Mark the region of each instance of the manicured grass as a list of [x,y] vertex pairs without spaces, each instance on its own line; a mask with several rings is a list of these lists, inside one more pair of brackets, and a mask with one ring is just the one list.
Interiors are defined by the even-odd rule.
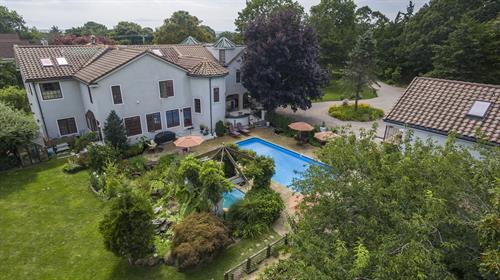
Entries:
[[182,279],[221,279],[225,271],[242,261],[249,255],[261,248],[268,242],[278,237],[274,232],[257,240],[244,240],[227,249],[211,263],[194,272],[186,273],[177,272],[174,268],[162,265],[151,268],[129,266],[128,262],[117,257],[105,250],[101,236],[98,230],[98,224],[110,203],[97,199],[88,187],[88,173],[84,171],[71,175],[62,172],[63,160],[51,160],[51,161],[23,169],[19,169],[0,173],[0,274],[2,279],[167,279],[171,280]]
[[329,108],[329,116],[345,121],[359,121],[363,122],[376,120],[381,118],[385,115],[382,109],[374,108],[366,104],[359,104],[356,111],[353,103],[348,105],[343,105],[337,106],[335,105]]
[[[340,79],[332,79],[329,85],[323,89],[324,93],[323,97],[319,100],[314,102],[335,101],[340,101],[346,99],[353,100],[355,96],[354,88],[345,81]],[[363,89],[361,95],[361,99],[368,99],[373,98],[377,96],[376,91],[369,87]]]

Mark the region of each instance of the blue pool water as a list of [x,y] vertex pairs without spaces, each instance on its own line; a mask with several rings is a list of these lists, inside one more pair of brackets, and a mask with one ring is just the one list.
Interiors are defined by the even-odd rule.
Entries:
[[244,193],[239,190],[235,188],[234,188],[229,192],[224,193],[223,206],[223,208],[228,208],[234,203],[239,200],[243,199],[244,195]]
[[[243,149],[253,150],[259,155],[264,155],[273,158],[275,163],[275,174],[272,178],[272,180],[290,188],[294,178],[299,180],[302,176],[301,173],[305,171],[311,164],[326,166],[324,164],[302,155],[259,138],[252,138],[237,142],[238,146]],[[223,208],[228,208],[236,201],[243,199],[244,193],[235,188],[233,190],[224,194]]]
[[271,178],[278,183],[288,187],[290,186],[294,178],[299,179],[302,177],[301,172],[304,172],[311,164],[318,165],[324,165],[324,164],[302,155],[259,138],[253,138],[244,140],[237,143],[240,148],[245,149],[253,150],[259,155],[264,155],[273,158],[275,163],[275,175]]

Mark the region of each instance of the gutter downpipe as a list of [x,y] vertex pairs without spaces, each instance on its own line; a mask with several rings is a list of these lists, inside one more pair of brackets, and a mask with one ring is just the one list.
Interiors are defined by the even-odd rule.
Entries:
[[213,127],[212,112],[212,108],[211,91],[211,87],[212,77],[209,77],[209,99],[210,115],[210,129],[212,137],[214,135],[213,132]]
[[42,109],[40,103],[38,95],[38,92],[34,83],[31,83],[30,87],[32,86],[35,93],[35,95],[38,107],[40,111],[42,123],[43,123],[43,127],[46,135],[47,140],[51,139],[50,138],[48,134],[48,130],[47,129],[45,120]]

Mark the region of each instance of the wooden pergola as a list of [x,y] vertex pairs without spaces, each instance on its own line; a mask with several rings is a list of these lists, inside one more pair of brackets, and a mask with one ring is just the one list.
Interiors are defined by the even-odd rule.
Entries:
[[250,189],[249,180],[246,176],[242,170],[241,166],[236,162],[235,157],[239,157],[248,159],[253,160],[254,158],[246,154],[228,147],[222,143],[221,147],[217,148],[213,150],[200,155],[198,157],[201,161],[208,160],[213,160],[223,162],[226,157],[233,166],[236,173],[232,178],[228,178],[233,184],[236,188],[245,193]]

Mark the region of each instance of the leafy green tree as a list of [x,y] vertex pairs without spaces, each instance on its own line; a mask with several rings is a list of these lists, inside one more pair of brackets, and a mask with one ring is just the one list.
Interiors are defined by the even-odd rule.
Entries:
[[246,7],[240,12],[238,12],[238,17],[235,21],[236,29],[243,34],[252,21],[256,20],[260,16],[270,16],[274,12],[280,10],[287,10],[292,9],[296,13],[300,15],[304,14],[304,10],[298,1],[288,0],[251,0],[246,2]]
[[311,8],[311,14],[309,19],[311,23],[315,28],[318,34],[321,51],[321,62],[323,66],[330,66],[338,69],[344,67],[348,59],[348,56],[355,42],[356,26],[356,6],[353,0],[321,0],[319,4]]
[[109,114],[105,121],[103,130],[105,141],[115,148],[119,150],[124,150],[127,146],[127,132],[124,124],[122,119],[118,116],[113,109]]
[[484,35],[482,26],[470,18],[465,17],[452,33],[450,33],[448,39],[441,44],[434,47],[433,69],[429,74],[430,76],[444,78],[466,81],[480,81],[482,76],[486,69],[487,65],[487,61],[482,49]]
[[22,111],[14,109],[0,101],[0,151],[13,151],[17,145],[27,144],[38,136],[39,131],[38,126],[33,117],[33,116]]
[[244,172],[249,178],[253,179],[253,188],[259,189],[266,188],[270,187],[272,177],[275,173],[275,166],[274,161],[271,157],[263,156],[255,156],[254,160],[245,165]]
[[25,90],[16,86],[7,86],[9,87],[0,88],[0,101],[14,109],[23,111],[27,113],[31,112],[31,111]]
[[172,188],[173,194],[176,198],[183,206],[185,215],[195,211],[201,212],[204,211],[211,211],[218,203],[222,198],[223,193],[230,190],[232,187],[231,183],[224,177],[224,171],[220,163],[210,160],[202,162],[193,156],[187,156],[181,161],[177,172],[179,176],[176,186]]
[[11,62],[3,62],[5,63],[0,63],[0,88],[2,88],[10,86],[22,86],[22,80],[20,76],[20,74],[16,69],[15,63]]
[[75,27],[65,30],[65,35],[69,35],[84,36],[92,35],[99,36],[97,35],[103,36],[107,36],[108,32],[109,32],[108,28],[104,25],[96,22],[91,21],[87,21],[84,25],[79,27]]
[[468,149],[457,146],[452,136],[443,147],[432,142],[412,141],[411,131],[400,146],[374,143],[375,130],[359,136],[352,134],[338,138],[326,145],[318,154],[319,160],[335,168],[311,167],[301,180],[294,184],[305,197],[299,207],[301,217],[294,225],[293,239],[295,246],[291,258],[279,270],[281,278],[268,277],[264,279],[474,279],[480,279],[479,264],[481,259],[480,240],[484,240],[489,245],[494,240],[493,250],[498,249],[498,234],[487,229],[483,239],[477,228],[484,214],[498,206],[490,202],[492,191],[498,187],[498,180],[500,151],[498,147],[482,146],[478,148],[479,158],[473,157]]
[[190,15],[187,11],[175,11],[170,18],[165,19],[163,25],[156,29],[154,33],[154,42],[158,44],[176,44],[182,42],[186,37],[191,36],[202,42],[212,42],[215,37],[215,32],[207,26],[201,25],[202,21],[195,16]]
[[131,264],[133,260],[143,257],[152,252],[154,230],[152,220],[154,216],[150,202],[146,198],[134,193],[126,188],[124,188],[121,194],[112,200],[111,208],[105,215],[99,226],[99,230],[103,236],[106,248],[117,256],[127,258]]
[[143,29],[138,23],[124,21],[120,21],[114,28],[110,33],[110,36],[114,39],[118,41],[122,44],[143,44],[143,36],[148,35],[143,33]]
[[371,31],[368,31],[360,37],[359,37],[355,46],[349,57],[349,60],[345,71],[348,79],[350,79],[355,89],[355,105],[354,109],[357,110],[361,92],[365,87],[370,86],[377,81],[375,69],[376,68],[375,57],[375,43],[373,39]]
[[20,32],[26,29],[25,22],[21,15],[20,15],[15,11],[14,10],[10,10],[5,6],[0,5],[0,33],[7,33]]
[[285,10],[281,9],[268,16],[261,16],[250,24],[245,33],[245,41],[247,45],[243,58],[243,84],[251,93],[252,97],[262,104],[265,110],[271,111],[281,106],[290,106],[294,111],[298,108],[305,109],[311,107],[311,100],[319,99],[323,94],[320,88],[328,83],[328,75],[320,66],[318,62],[319,56],[319,47],[314,29],[303,20],[302,16],[293,9]]

